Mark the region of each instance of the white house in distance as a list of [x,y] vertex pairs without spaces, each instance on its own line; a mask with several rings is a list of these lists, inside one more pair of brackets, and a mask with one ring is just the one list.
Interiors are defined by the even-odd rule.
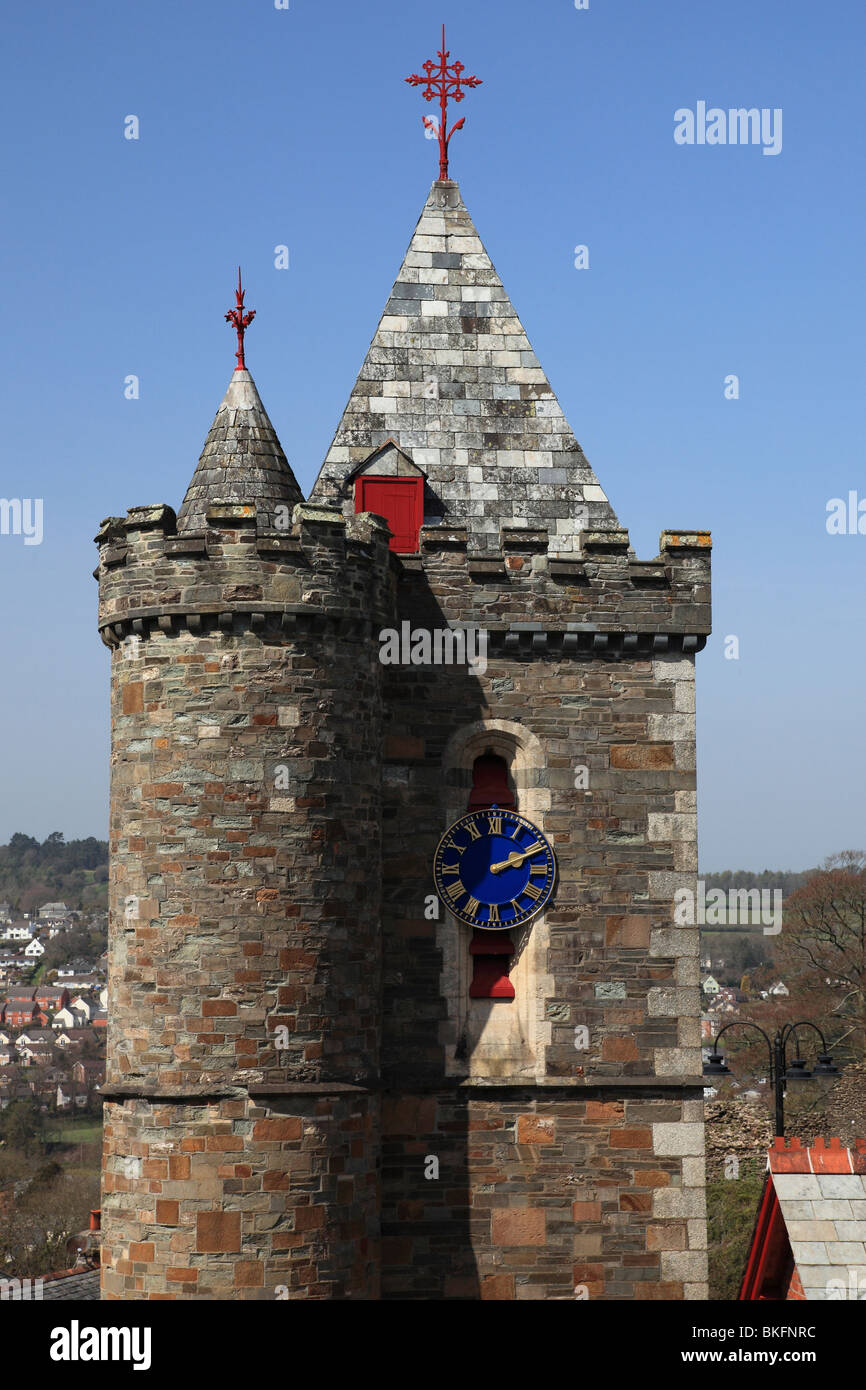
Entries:
[[29,922],[25,920],[21,920],[8,924],[3,934],[3,939],[7,941],[29,941],[33,935],[32,928]]
[[40,1061],[48,1061],[50,1057],[50,1050],[54,1039],[50,1029],[35,1028],[28,1030],[22,1030],[15,1040],[15,1046],[19,1062],[26,1066],[32,1065]]
[[89,1021],[88,1015],[77,1010],[73,1011],[70,1007],[66,1006],[56,1012],[53,1016],[51,1024],[52,1028],[66,1030],[72,1028],[79,1028]]
[[33,938],[26,947],[23,953],[26,957],[36,958],[41,957],[44,953],[45,949],[39,939]]
[[708,975],[702,983],[701,988],[706,995],[717,996],[720,990],[720,985],[712,975]]
[[69,988],[71,994],[78,991],[90,991],[96,988],[102,983],[95,974],[89,974],[78,971],[71,972],[61,970],[57,971],[57,983]]

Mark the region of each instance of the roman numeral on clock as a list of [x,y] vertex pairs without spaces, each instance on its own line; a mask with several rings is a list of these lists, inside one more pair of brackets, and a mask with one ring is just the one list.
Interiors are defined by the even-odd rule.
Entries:
[[489,924],[500,924],[500,919],[498,905],[496,904],[489,904]]
[[489,834],[498,836],[502,835],[502,816],[489,816]]
[[539,875],[546,876],[548,871],[546,862],[541,864],[533,864],[530,868],[530,875]]
[[462,883],[458,882],[448,887],[446,891],[447,895],[451,901],[456,903],[459,898],[465,895],[467,890],[463,887]]
[[452,876],[457,875],[459,871],[459,867],[458,863],[453,865],[442,865],[441,869],[441,873],[443,876],[447,875]]
[[479,901],[473,897],[470,897],[469,901],[462,910],[465,916],[472,918],[474,918],[480,905]]
[[530,883],[527,884],[523,891],[525,895],[529,897],[534,901],[539,900],[542,896],[542,890]]
[[480,831],[473,821],[468,821],[465,826],[472,840],[476,840],[480,839]]

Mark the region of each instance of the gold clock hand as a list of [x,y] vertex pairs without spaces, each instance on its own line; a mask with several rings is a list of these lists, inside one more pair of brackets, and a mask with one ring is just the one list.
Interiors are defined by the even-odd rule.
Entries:
[[506,859],[497,863],[489,865],[490,872],[498,873],[505,869],[519,866],[528,857],[533,854],[538,852],[544,848],[540,841],[536,841],[522,852],[512,851]]

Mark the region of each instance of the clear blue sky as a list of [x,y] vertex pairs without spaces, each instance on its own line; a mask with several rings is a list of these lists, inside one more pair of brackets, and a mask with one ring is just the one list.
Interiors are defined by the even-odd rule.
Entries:
[[[248,363],[302,487],[313,484],[437,168],[435,145],[422,137],[426,103],[402,79],[434,55],[443,18],[452,52],[485,81],[460,107],[468,125],[452,142],[452,173],[577,434],[642,559],[655,556],[661,528],[701,526],[714,532],[714,636],[698,662],[701,869],[810,866],[830,852],[866,843],[864,574],[866,537],[826,534],[827,499],[866,489],[864,461],[864,74],[866,15],[861,0],[726,0],[593,0],[585,13],[568,0],[441,0],[438,8],[396,0],[294,0],[281,12],[268,0],[154,0],[137,5],[92,1],[84,6],[7,6],[3,20],[3,430],[0,496],[44,498],[44,543],[0,535],[2,780],[0,834],[107,834],[108,656],[96,635],[95,534],[100,519],[143,503],[179,504],[234,364],[232,333],[223,321],[239,260],[258,316],[248,336]],[[783,108],[783,152],[766,157],[758,147],[675,145],[674,111],[697,106]],[[573,247],[590,246],[590,269],[574,270]],[[290,270],[274,269],[274,246],[290,246]],[[140,376],[140,400],[123,399],[126,375]],[[140,140],[123,139],[124,117],[140,117]],[[724,399],[726,375],[740,377],[740,400]],[[726,635],[739,637],[740,660],[724,659]]]

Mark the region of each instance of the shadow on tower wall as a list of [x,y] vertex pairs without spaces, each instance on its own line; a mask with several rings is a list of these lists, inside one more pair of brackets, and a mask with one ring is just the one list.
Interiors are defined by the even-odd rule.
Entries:
[[[472,1228],[485,1218],[473,1205],[478,1174],[470,1175],[472,1134],[470,1097],[460,1084],[469,1076],[471,1059],[464,1057],[458,1076],[447,1065],[443,1032],[449,1011],[443,995],[443,959],[437,939],[437,914],[443,911],[434,894],[432,871],[435,850],[448,822],[443,755],[454,730],[483,718],[486,707],[482,683],[465,665],[386,666],[383,780],[383,1074],[381,1218],[383,1299],[479,1299],[482,1287],[472,1237],[487,1243],[487,1233]],[[400,586],[399,620],[409,620],[413,631],[448,630],[448,619],[420,576]],[[469,783],[462,806],[468,809]]]

